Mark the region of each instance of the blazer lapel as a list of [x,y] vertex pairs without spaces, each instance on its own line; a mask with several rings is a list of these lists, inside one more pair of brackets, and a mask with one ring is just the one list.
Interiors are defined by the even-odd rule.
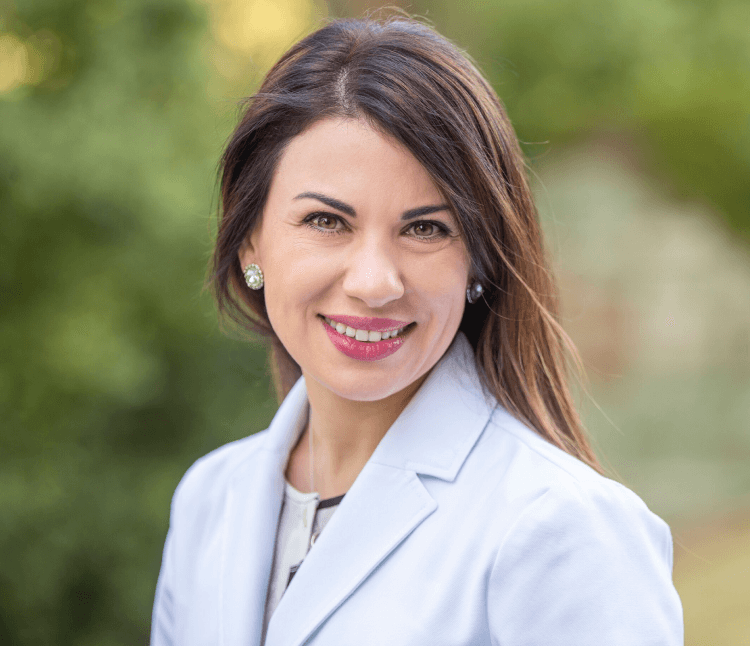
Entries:
[[266,639],[266,646],[297,646],[303,643],[321,624],[414,529],[437,508],[437,504],[428,493],[415,473],[368,462],[298,570],[271,618]]
[[268,627],[265,646],[300,646],[362,583],[438,506],[421,481],[420,473],[452,482],[487,424],[496,405],[494,399],[484,395],[475,366],[470,345],[463,334],[459,333],[451,346],[380,443],[303,562],[276,609]]
[[260,642],[265,608],[266,594],[274,552],[276,532],[284,487],[284,473],[288,454],[307,422],[307,400],[304,382],[300,380],[290,392],[275,416],[259,450],[238,467],[233,475],[226,497],[224,519],[225,529],[219,566],[220,646],[257,646]]

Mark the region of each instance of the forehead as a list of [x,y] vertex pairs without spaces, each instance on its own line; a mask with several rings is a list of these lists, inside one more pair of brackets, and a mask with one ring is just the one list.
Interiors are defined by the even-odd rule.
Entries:
[[272,184],[269,199],[291,199],[300,192],[310,190],[325,192],[345,201],[351,200],[357,208],[366,208],[369,204],[403,210],[426,203],[441,201],[441,194],[429,174],[408,149],[393,139],[379,132],[363,121],[347,119],[326,119],[316,123],[289,142],[279,162]]

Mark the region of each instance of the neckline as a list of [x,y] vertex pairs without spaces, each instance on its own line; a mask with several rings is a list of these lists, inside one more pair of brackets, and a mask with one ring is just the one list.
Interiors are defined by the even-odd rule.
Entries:
[[332,507],[339,504],[345,496],[345,494],[321,500],[318,492],[301,492],[297,489],[285,478],[285,485],[287,493],[290,497],[299,502],[304,503],[310,502],[314,500],[318,501],[317,508],[322,509]]
[[335,506],[339,504],[343,499],[345,494],[343,494],[338,496],[329,498],[324,500],[321,500],[318,504],[318,509],[322,509]]

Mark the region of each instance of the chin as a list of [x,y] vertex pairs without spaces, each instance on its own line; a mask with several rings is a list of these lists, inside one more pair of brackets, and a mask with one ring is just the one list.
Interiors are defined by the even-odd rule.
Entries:
[[371,375],[358,375],[348,379],[340,374],[327,376],[317,380],[335,395],[347,400],[363,402],[370,402],[383,400],[403,390],[413,383],[417,379],[394,381],[392,377],[386,376],[375,378]]
[[380,401],[406,388],[409,384],[395,386],[392,382],[381,386],[375,385],[371,382],[367,384],[340,384],[335,383],[325,383],[326,387],[339,397],[353,401],[367,402],[374,401]]

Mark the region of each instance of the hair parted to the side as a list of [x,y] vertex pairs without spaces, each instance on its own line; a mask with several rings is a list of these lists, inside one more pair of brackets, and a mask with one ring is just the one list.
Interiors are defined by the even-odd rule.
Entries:
[[513,128],[497,95],[469,59],[445,38],[426,25],[409,18],[335,20],[292,46],[268,73],[258,92],[247,100],[243,116],[222,157],[220,222],[210,278],[220,314],[269,340],[276,392],[281,401],[301,373],[276,336],[266,314],[263,292],[246,288],[238,257],[240,247],[261,216],[276,165],[287,143],[315,122],[328,117],[360,118],[405,146],[426,169],[453,209],[472,261],[470,276],[486,288],[478,303],[467,305],[460,327],[471,343],[484,385],[509,412],[535,429],[542,437],[601,472],[601,468],[587,438],[568,385],[568,368],[576,367],[579,378],[585,378],[575,346],[560,326],[556,285],[550,273],[537,214],[525,173],[525,162]]

